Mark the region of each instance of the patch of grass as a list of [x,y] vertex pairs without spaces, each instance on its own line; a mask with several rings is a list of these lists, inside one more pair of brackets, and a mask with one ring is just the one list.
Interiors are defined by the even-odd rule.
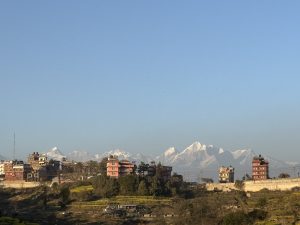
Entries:
[[117,197],[109,198],[104,198],[99,200],[93,201],[78,202],[74,202],[73,205],[77,205],[94,206],[104,206],[110,204],[145,204],[149,205],[166,204],[170,204],[171,202],[171,198],[162,197],[158,198],[151,196],[115,196]]
[[80,186],[73,188],[70,190],[72,194],[73,193],[78,193],[83,192],[92,191],[95,189],[91,186],[93,185],[88,185],[84,186]]

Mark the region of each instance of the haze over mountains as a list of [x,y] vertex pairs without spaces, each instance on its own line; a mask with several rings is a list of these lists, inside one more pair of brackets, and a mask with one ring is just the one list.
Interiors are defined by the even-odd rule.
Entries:
[[[195,142],[181,151],[173,147],[166,150],[160,155],[156,156],[150,156],[140,153],[134,154],[118,149],[93,155],[85,151],[74,151],[66,155],[65,155],[56,147],[47,152],[47,157],[59,160],[65,158],[76,161],[85,161],[94,160],[99,161],[104,157],[111,155],[117,156],[121,159],[127,159],[136,163],[156,161],[173,167],[173,171],[184,175],[186,180],[196,181],[200,181],[202,177],[210,177],[216,180],[219,166],[227,166],[232,165],[235,169],[235,175],[237,179],[241,179],[243,175],[247,173],[251,175],[251,163],[253,156],[257,155],[259,154],[250,149],[243,149],[232,151],[225,150],[221,148],[210,145],[201,144],[200,142]],[[281,172],[290,172],[291,174],[292,168],[298,163],[287,162],[263,155],[270,163],[270,177],[277,176]]]

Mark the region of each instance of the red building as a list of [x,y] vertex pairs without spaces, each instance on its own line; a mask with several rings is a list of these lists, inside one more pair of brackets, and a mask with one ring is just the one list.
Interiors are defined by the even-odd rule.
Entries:
[[131,174],[135,173],[134,172],[135,165],[127,160],[118,160],[118,158],[113,156],[111,156],[108,158],[107,167],[107,176],[118,178],[119,176],[123,176]]
[[27,177],[27,174],[31,172],[31,168],[29,164],[24,164],[23,161],[11,161],[4,164],[5,178],[5,180],[10,181],[25,181]]
[[266,160],[260,155],[258,157],[256,156],[253,158],[252,163],[252,179],[255,180],[262,180],[269,179],[269,162]]

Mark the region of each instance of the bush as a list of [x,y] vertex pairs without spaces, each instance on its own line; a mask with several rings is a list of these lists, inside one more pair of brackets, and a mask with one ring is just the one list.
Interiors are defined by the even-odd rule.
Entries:
[[248,215],[241,211],[236,211],[238,212],[233,212],[226,215],[224,217],[222,221],[222,224],[225,225],[246,225],[251,224],[251,222],[248,216]]
[[262,198],[259,198],[257,203],[256,204],[257,207],[262,208],[267,205],[267,199],[264,197],[260,197]]

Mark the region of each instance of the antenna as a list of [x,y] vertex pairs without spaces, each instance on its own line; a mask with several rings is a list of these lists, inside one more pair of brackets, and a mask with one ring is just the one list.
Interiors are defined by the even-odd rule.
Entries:
[[15,152],[16,148],[14,147],[16,147],[15,136],[15,131],[14,134],[14,142],[13,155],[13,160],[15,160]]

